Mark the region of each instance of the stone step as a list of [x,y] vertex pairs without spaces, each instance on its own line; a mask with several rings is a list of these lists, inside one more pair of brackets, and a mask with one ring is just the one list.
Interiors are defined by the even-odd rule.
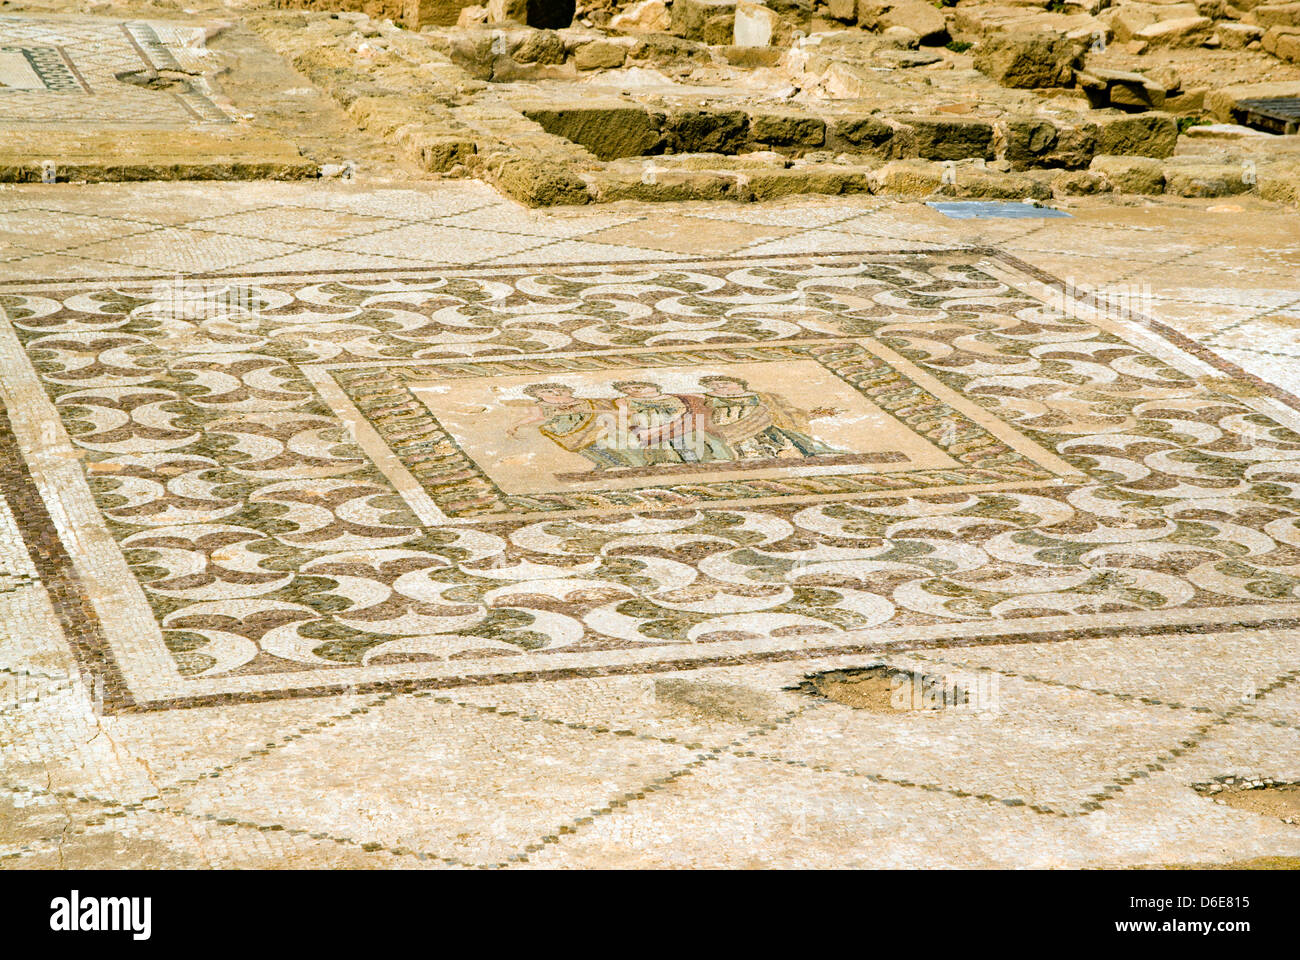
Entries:
[[53,179],[58,182],[91,182],[169,180],[299,180],[319,176],[318,164],[302,156],[293,144],[270,133],[242,130],[211,132],[98,126],[92,131],[50,128],[34,130],[11,126],[0,129],[0,182],[41,182],[51,176],[46,164],[53,164]]
[[1118,111],[1096,111],[1067,122],[1034,116],[990,120],[961,116],[853,112],[840,102],[837,113],[820,115],[805,105],[770,108],[730,106],[662,107],[613,98],[576,104],[515,99],[511,105],[552,135],[575,142],[603,161],[668,153],[717,153],[731,155],[757,151],[771,151],[795,157],[826,153],[856,155],[875,160],[917,158],[930,160],[1009,159],[1016,168],[1051,167],[1086,167],[1093,154],[1103,153],[1164,157],[1173,153],[1179,133],[1174,117],[1156,110],[1133,115]]
[[1093,158],[1088,169],[1014,171],[1003,161],[938,162],[907,158],[877,164],[823,163],[791,163],[787,166],[771,154],[728,157],[714,154],[614,161],[577,173],[565,165],[519,159],[504,161],[499,168],[489,163],[489,179],[504,192],[531,206],[617,202],[625,200],[644,202],[708,201],[758,202],[798,194],[839,195],[865,192],[886,197],[1033,200],[1110,193],[1208,198],[1247,194],[1294,205],[1300,202],[1300,161],[1275,160],[1259,163],[1226,155],[1195,156],[1165,159],[1102,155]]

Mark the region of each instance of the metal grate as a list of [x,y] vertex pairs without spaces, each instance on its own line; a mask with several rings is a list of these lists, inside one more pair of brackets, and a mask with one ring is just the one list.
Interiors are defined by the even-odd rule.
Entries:
[[1280,97],[1276,98],[1253,99],[1239,101],[1234,109],[1234,119],[1245,126],[1279,134],[1293,134],[1300,133],[1300,97]]

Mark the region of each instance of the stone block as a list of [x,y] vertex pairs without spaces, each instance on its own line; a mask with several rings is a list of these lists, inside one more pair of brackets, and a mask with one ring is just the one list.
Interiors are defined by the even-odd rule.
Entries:
[[637,33],[644,32],[665,32],[670,29],[671,22],[668,4],[663,0],[641,0],[623,10],[611,19],[609,25],[612,30]]
[[1276,26],[1300,26],[1300,2],[1279,4],[1265,4],[1257,6],[1243,17],[1243,21],[1247,24],[1259,26],[1265,28]]
[[1171,47],[1200,46],[1210,39],[1213,32],[1213,21],[1206,17],[1194,16],[1158,21],[1143,28],[1133,36],[1136,41],[1148,43],[1152,46]]
[[1067,86],[1072,82],[1081,51],[1081,44],[1062,35],[1046,33],[996,34],[983,39],[976,48],[973,66],[1002,85],[1013,88],[1042,88]]
[[642,107],[617,100],[589,102],[571,106],[522,104],[519,111],[549,133],[581,145],[601,160],[640,156],[657,152],[662,138],[656,118]]
[[895,138],[900,126],[875,116],[845,117],[835,120],[831,129],[836,140],[847,142],[853,151],[864,153],[883,159],[889,159],[895,155]]
[[818,117],[791,111],[761,110],[751,110],[749,114],[750,139],[757,143],[788,147],[818,147],[826,142],[826,123]]
[[891,161],[877,170],[873,178],[873,193],[919,197],[929,196],[938,192],[943,184],[944,168],[942,164],[921,160],[912,159]]
[[921,117],[907,116],[897,118],[899,123],[905,125],[910,152],[921,158],[931,160],[994,159],[994,127],[987,121],[964,118],[943,116]]
[[742,111],[681,110],[669,114],[665,123],[664,132],[675,153],[712,153],[733,154],[742,151],[749,138],[749,117]]
[[595,41],[576,47],[573,57],[575,67],[582,71],[600,69],[615,69],[622,66],[627,56],[627,48],[619,44],[607,41]]
[[409,29],[417,30],[424,26],[452,26],[457,24],[462,10],[474,6],[477,0],[406,0],[402,5],[401,24]]
[[496,159],[489,167],[491,179],[499,189],[528,206],[583,204],[590,202],[591,197],[585,182],[564,162],[516,156]]
[[905,27],[916,33],[922,43],[937,44],[944,42],[947,37],[947,25],[943,13],[932,4],[921,0],[857,0],[857,18],[859,25],[881,33],[890,27]]
[[1254,178],[1250,177],[1243,165],[1203,163],[1167,166],[1165,172],[1165,193],[1192,198],[1208,198],[1228,196],[1251,192],[1254,186]]
[[1125,116],[1120,115],[1095,121],[1097,148],[1097,154],[1128,155],[1162,158],[1170,156],[1174,151],[1178,137],[1177,121],[1169,114],[1154,111],[1135,115]]
[[774,43],[782,27],[781,20],[773,10],[760,4],[741,0],[736,7],[734,22],[734,45],[738,47],[768,47]]
[[1147,195],[1163,193],[1165,184],[1164,166],[1156,159],[1128,156],[1100,155],[1093,158],[1089,169],[1105,177],[1109,183],[1121,192]]
[[[729,43],[734,34],[734,22],[736,14],[736,0],[674,0],[670,10],[670,27],[673,34],[689,39],[710,43]],[[725,35],[722,40],[713,39],[720,33]]]

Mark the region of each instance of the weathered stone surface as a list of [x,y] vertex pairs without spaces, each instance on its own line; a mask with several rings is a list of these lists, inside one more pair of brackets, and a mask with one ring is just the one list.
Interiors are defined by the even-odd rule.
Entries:
[[764,47],[771,46],[777,37],[782,25],[779,17],[774,11],[761,4],[741,0],[736,7],[734,23],[734,45],[741,47]]
[[896,43],[901,49],[913,50],[917,49],[921,40],[920,35],[910,28],[902,26],[891,26],[881,32],[880,36]]
[[470,136],[433,135],[420,131],[412,131],[404,144],[408,152],[419,164],[423,169],[433,172],[447,172],[468,163],[476,152],[476,143]]
[[976,68],[1004,86],[1015,88],[1037,88],[1066,86],[1073,80],[1075,67],[1080,54],[1080,44],[1063,36],[1044,33],[993,35],[980,42],[976,49],[974,64]]
[[732,155],[715,153],[667,154],[655,158],[654,164],[664,169],[748,171],[758,169],[784,170],[790,163],[787,157],[774,151],[758,149],[752,150],[747,148],[744,152]]
[[807,33],[811,25],[812,17],[813,0],[761,0],[765,5],[775,11],[784,23],[789,27]]
[[562,38],[551,30],[533,30],[523,34],[510,52],[511,58],[520,63],[558,64],[565,61],[567,54],[566,46]]
[[527,0],[487,0],[488,22],[495,24],[511,23],[526,24],[527,20]]
[[1213,22],[1208,17],[1194,16],[1158,21],[1143,28],[1134,35],[1135,40],[1148,43],[1154,46],[1199,46],[1209,40],[1213,30]]
[[842,118],[835,121],[832,128],[835,137],[850,144],[855,152],[862,152],[884,159],[891,157],[894,152],[894,140],[899,127],[876,116]]
[[391,138],[401,128],[408,125],[421,123],[428,118],[428,114],[416,105],[397,97],[359,97],[348,106],[348,113],[360,128],[370,131],[383,138]]
[[1246,24],[1255,25],[1266,28],[1276,26],[1300,26],[1300,1],[1282,4],[1265,4],[1257,6],[1244,16],[1243,20]]
[[491,32],[487,30],[476,30],[464,32],[450,38],[447,48],[447,53],[452,63],[471,77],[482,80],[488,80],[492,78],[494,57],[492,50],[492,39]]
[[1286,55],[1286,48],[1290,42],[1289,38],[1300,34],[1300,27],[1274,26],[1266,31],[1261,39],[1261,46],[1265,51],[1285,59],[1295,59]]
[[1084,91],[1093,107],[1102,108],[1109,106],[1136,110],[1159,109],[1164,106],[1166,98],[1166,86],[1142,74],[1099,68],[1076,71],[1076,83]]
[[607,41],[594,41],[577,47],[574,52],[573,59],[577,70],[615,69],[622,66],[627,56],[627,48],[619,44]]
[[423,169],[433,172],[446,172],[468,163],[478,150],[474,136],[459,124],[445,108],[435,105],[418,105],[397,97],[362,97],[353,101],[347,112],[359,127],[385,139],[400,144],[406,155]]
[[728,200],[741,199],[741,182],[739,176],[714,171],[660,170],[654,171],[636,170],[603,170],[589,175],[591,188],[601,202],[628,200],[663,202],[702,200]]
[[729,43],[734,34],[734,24],[736,12],[736,0],[674,0],[670,10],[671,32],[679,36],[708,43]]
[[971,158],[994,159],[994,126],[987,121],[945,116],[919,117],[907,116],[896,118],[907,127],[907,137],[911,152],[924,159],[937,160],[955,160]]
[[741,152],[749,138],[749,117],[742,111],[681,110],[669,114],[664,126],[664,131],[674,152],[713,152],[727,154]]
[[1110,184],[1103,175],[1097,172],[1084,170],[1063,171],[1052,177],[1051,184],[1052,193],[1064,196],[1084,196],[1105,192],[1110,189]]
[[1040,119],[1009,120],[1003,129],[1004,151],[1005,158],[1017,170],[1022,170],[1032,166],[1041,166],[1044,158],[1058,145],[1058,131],[1055,125],[1049,121]]
[[657,151],[662,139],[656,118],[640,106],[613,100],[608,102],[590,101],[572,106],[522,104],[520,111],[548,132],[584,146],[601,160],[647,155]]
[[777,67],[780,63],[784,52],[779,46],[759,47],[743,47],[732,44],[724,46],[717,50],[730,64],[747,68],[770,67]]
[[1043,157],[1041,165],[1047,167],[1060,167],[1068,169],[1079,169],[1087,167],[1098,150],[1096,127],[1089,123],[1083,123],[1077,126],[1063,126],[1058,129],[1057,143],[1047,155]]
[[1109,22],[1116,42],[1131,42],[1140,31],[1162,19],[1200,16],[1201,14],[1194,3],[1161,4],[1141,2],[1124,2],[1103,13],[1103,18]]
[[1216,24],[1215,31],[1224,49],[1242,49],[1248,44],[1257,40],[1262,40],[1265,35],[1263,28],[1241,23],[1224,21]]
[[0,182],[42,182],[41,158],[58,157],[57,181],[111,182],[158,180],[295,180],[315,178],[320,169],[317,163],[302,156],[293,144],[268,132],[239,129],[204,131],[150,130],[136,129],[126,138],[118,131],[67,131],[47,128],[21,132],[10,127],[0,139]]
[[402,6],[401,23],[409,29],[417,30],[423,26],[449,26],[457,24],[462,10],[473,5],[475,0],[405,0]]
[[954,167],[954,181],[946,186],[952,195],[963,198],[1016,200],[1021,199],[1049,199],[1052,195],[1050,187],[1040,180],[1022,173],[1003,173],[975,167]]
[[489,167],[491,178],[497,187],[520,202],[530,206],[543,206],[567,204],[585,204],[591,200],[586,183],[563,162],[515,156],[496,159]]
[[1194,198],[1217,197],[1249,193],[1255,184],[1242,165],[1198,163],[1182,165],[1168,165],[1165,170],[1165,192],[1174,195]]
[[813,167],[809,166],[783,170],[765,170],[746,174],[748,181],[746,188],[749,200],[764,201],[797,194],[821,194],[838,195],[870,192],[872,168],[862,167]]
[[941,43],[947,38],[947,25],[943,14],[933,5],[922,0],[857,0],[857,20],[861,26],[880,32],[892,27],[905,27],[915,32],[923,43]]
[[1090,43],[1099,31],[1106,32],[1106,25],[1102,20],[1088,12],[1055,13],[1043,11],[1042,5],[982,3],[963,3],[948,11],[954,32],[965,39],[979,39],[1005,34],[1046,33],[1066,36],[1073,40]]
[[815,147],[824,144],[826,135],[826,123],[817,117],[790,111],[752,110],[749,114],[750,137],[754,142],[779,146]]
[[1290,28],[1281,29],[1294,29],[1294,32],[1290,32],[1279,35],[1274,46],[1274,54],[1282,59],[1296,63],[1300,63],[1300,29]]
[[857,0],[827,0],[826,7],[826,15],[832,19],[847,23],[851,23],[856,21]]
[[1158,160],[1148,158],[1128,156],[1098,155],[1091,161],[1090,170],[1103,176],[1116,189],[1122,192],[1140,194],[1158,194],[1164,192],[1165,180],[1164,167]]
[[877,45],[871,48],[861,57],[854,55],[856,51],[831,50],[832,55],[815,52],[807,54],[802,51],[790,55],[786,60],[798,58],[797,74],[804,89],[814,89],[829,99],[879,100],[882,91],[889,91],[890,83],[883,78],[883,68],[905,68],[939,62],[943,58],[930,51],[901,49],[872,34],[863,34],[877,41]]
[[685,60],[694,60],[707,63],[711,58],[709,48],[697,42],[667,34],[649,34],[635,39],[628,54],[630,60],[654,66],[663,66],[680,63]]
[[623,10],[611,19],[610,26],[614,30],[630,32],[666,32],[670,27],[671,22],[668,4],[663,0],[641,0]]
[[489,16],[486,6],[475,4],[461,9],[456,22],[457,26],[464,27],[480,26],[487,24]]
[[1195,87],[1187,90],[1175,96],[1167,96],[1164,105],[1164,111],[1175,114],[1199,114],[1204,108],[1205,98],[1208,91],[1208,87]]
[[1183,132],[1183,136],[1196,140],[1258,140],[1262,138],[1269,138],[1273,134],[1236,124],[1198,124],[1191,126]]
[[1283,162],[1262,166],[1258,172],[1258,190],[1261,197],[1266,200],[1300,206],[1300,162]]
[[911,159],[891,161],[877,170],[873,178],[873,193],[883,193],[919,197],[929,196],[939,191],[944,173],[943,165],[928,161]]
[[1099,154],[1129,155],[1162,158],[1170,156],[1175,148],[1178,136],[1177,122],[1172,116],[1162,112],[1150,112],[1131,116],[1122,116],[1096,121],[1096,149]]

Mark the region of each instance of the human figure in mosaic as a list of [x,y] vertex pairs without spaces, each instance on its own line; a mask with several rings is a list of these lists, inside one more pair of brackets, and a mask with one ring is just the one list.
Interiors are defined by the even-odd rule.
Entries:
[[658,384],[645,381],[620,381],[611,386],[625,395],[614,401],[621,413],[631,441],[639,451],[646,465],[665,463],[697,463],[731,458],[725,444],[707,430],[708,412],[703,396],[665,393]]
[[729,376],[715,375],[700,378],[708,411],[708,431],[726,444],[732,459],[789,459],[848,453],[821,442],[810,434],[810,417],[833,415],[835,411],[826,407],[805,411],[791,404],[779,395],[751,390],[745,380]]
[[642,465],[641,453],[628,449],[626,443],[619,443],[616,429],[617,411],[613,399],[576,397],[571,387],[556,382],[529,385],[522,391],[536,402],[536,409],[530,416],[514,424],[507,432],[514,438],[523,427],[536,425],[538,432],[565,450],[578,454],[589,460],[599,469],[604,469]]

